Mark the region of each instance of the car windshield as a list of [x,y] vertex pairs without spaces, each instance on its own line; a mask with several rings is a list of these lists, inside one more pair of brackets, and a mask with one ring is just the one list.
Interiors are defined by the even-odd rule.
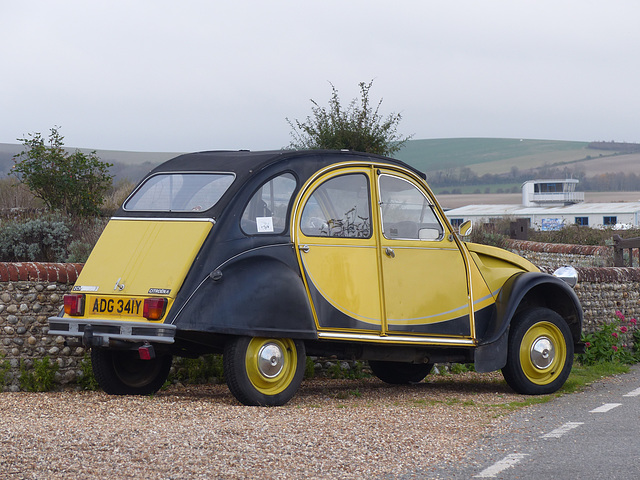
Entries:
[[235,175],[228,173],[166,173],[151,176],[136,190],[124,204],[124,209],[130,211],[197,212],[207,210],[215,205],[233,182]]

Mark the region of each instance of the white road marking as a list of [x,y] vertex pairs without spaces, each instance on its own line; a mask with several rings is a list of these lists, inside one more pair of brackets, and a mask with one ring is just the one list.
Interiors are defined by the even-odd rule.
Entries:
[[584,422],[568,422],[563,425],[544,435],[540,438],[559,438],[569,431],[578,427],[579,426],[584,424]]
[[640,396],[640,388],[638,388],[634,390],[622,396],[625,397],[631,397]]
[[506,469],[517,464],[529,454],[511,454],[506,456],[506,457],[487,468],[478,474],[473,477],[476,478],[490,478],[494,477],[501,472]]
[[601,406],[594,409],[589,412],[590,413],[604,413],[609,411],[617,407],[623,405],[620,403],[606,403]]

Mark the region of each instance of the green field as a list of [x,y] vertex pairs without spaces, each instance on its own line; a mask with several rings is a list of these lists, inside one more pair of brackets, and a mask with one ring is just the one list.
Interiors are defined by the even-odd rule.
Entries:
[[469,138],[460,138],[456,139],[412,140],[395,156],[425,172],[468,167],[478,174],[489,173],[506,173],[514,166],[523,169],[539,166],[571,163],[596,157],[603,153],[609,155],[613,152],[605,152],[589,149],[587,142],[515,139]]

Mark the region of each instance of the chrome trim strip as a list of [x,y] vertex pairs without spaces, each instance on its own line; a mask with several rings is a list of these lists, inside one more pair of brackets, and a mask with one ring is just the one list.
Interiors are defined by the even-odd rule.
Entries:
[[[426,247],[428,246],[403,246],[395,244],[390,244],[395,250],[423,250],[450,251],[459,252],[458,248],[452,248],[432,246]],[[419,241],[424,242],[428,240],[408,239],[394,239],[392,240],[411,241]],[[383,246],[391,243],[386,239],[382,242]]]
[[[377,249],[377,245],[346,245],[334,244],[312,243],[308,243],[308,242],[304,244],[309,247],[328,247],[351,248],[362,248]],[[364,239],[353,237],[341,237],[344,238],[348,238],[351,240],[369,240],[371,239]],[[333,238],[331,237],[323,237],[326,238]],[[307,238],[312,238],[311,236]]]
[[323,339],[348,340],[358,340],[378,342],[382,341],[414,343],[434,345],[439,345],[443,344],[448,345],[474,346],[475,344],[474,340],[470,339],[436,338],[412,337],[391,335],[383,337],[383,336],[372,334],[357,334],[334,332],[318,332],[318,338]]
[[120,220],[143,221],[160,221],[193,222],[209,222],[215,225],[216,221],[214,218],[190,218],[160,217],[111,217],[110,220]]
[[[129,341],[146,341],[171,344],[174,343],[174,339],[176,328],[174,325],[159,323],[149,323],[96,319],[58,317],[54,316],[48,319],[50,325],[51,322],[65,324],[69,326],[69,330],[56,330],[50,329],[47,335],[57,335],[69,337],[81,337],[85,334],[78,327],[87,325],[96,326],[118,327],[120,333],[93,332],[93,336],[102,338]],[[167,330],[172,336],[165,336],[137,334],[133,334],[133,329],[139,329],[153,331],[160,329]]]

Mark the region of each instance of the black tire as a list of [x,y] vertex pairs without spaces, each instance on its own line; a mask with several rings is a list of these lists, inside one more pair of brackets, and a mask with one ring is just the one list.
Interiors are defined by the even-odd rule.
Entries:
[[223,357],[224,373],[227,384],[231,392],[240,403],[250,406],[280,406],[288,402],[294,395],[298,389],[303,379],[306,362],[306,357],[304,344],[301,340],[251,337],[235,337],[226,343]]
[[116,395],[148,395],[157,392],[167,380],[172,363],[172,355],[168,354],[155,356],[156,358],[149,360],[140,360],[137,350],[115,350],[91,348],[91,357],[93,372],[99,385],[106,393]]
[[558,390],[565,382],[572,368],[574,352],[574,347],[571,332],[565,320],[555,311],[540,307],[521,312],[513,319],[510,328],[508,344],[507,363],[502,370],[503,376],[510,387],[518,393],[529,395],[539,395],[552,393]]
[[417,383],[423,380],[431,371],[433,367],[432,363],[417,364],[405,362],[379,361],[370,360],[368,363],[374,375],[381,380],[390,384],[408,384]]

